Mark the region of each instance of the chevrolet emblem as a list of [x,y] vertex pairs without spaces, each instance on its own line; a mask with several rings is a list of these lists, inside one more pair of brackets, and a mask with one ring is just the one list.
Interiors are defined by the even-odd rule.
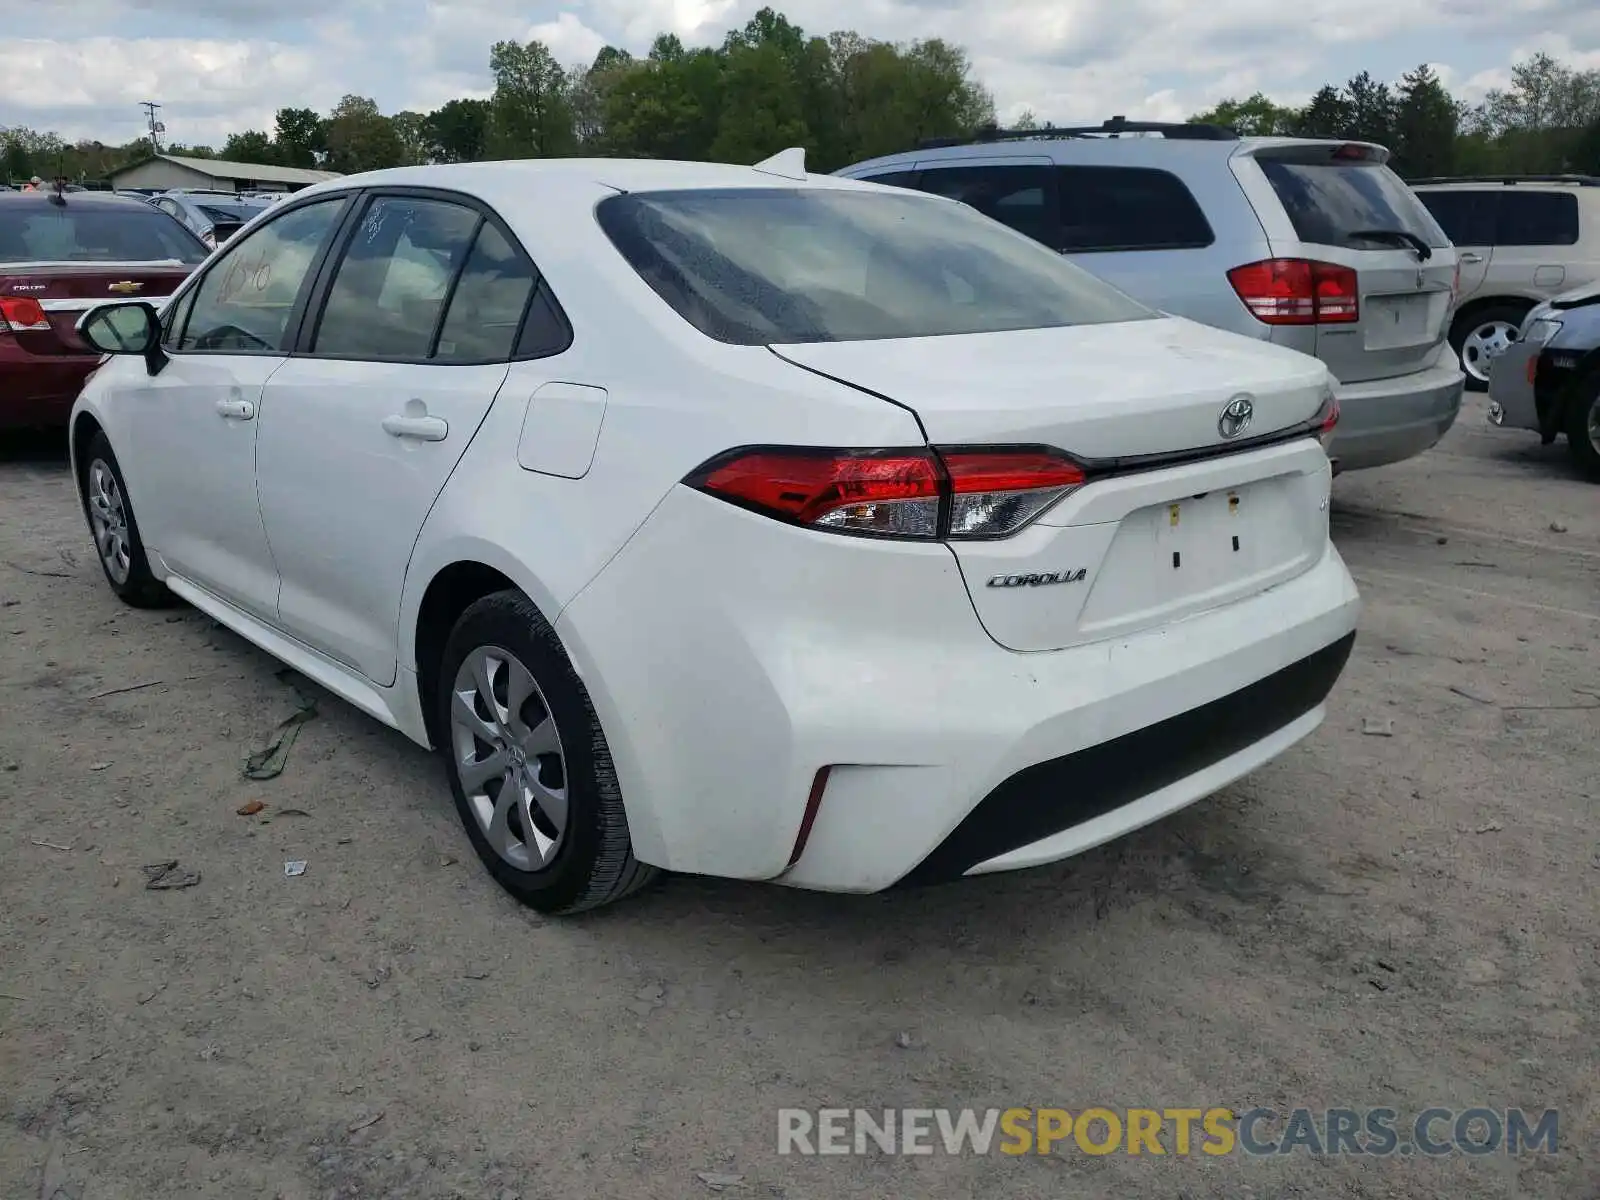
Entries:
[[130,280],[108,284],[108,290],[126,295],[142,290],[144,283]]

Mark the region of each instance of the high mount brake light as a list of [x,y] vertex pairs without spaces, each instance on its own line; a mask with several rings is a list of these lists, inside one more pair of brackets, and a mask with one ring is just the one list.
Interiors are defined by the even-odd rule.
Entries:
[[48,331],[51,327],[47,316],[37,300],[29,297],[0,296],[0,333],[19,331]]
[[1229,281],[1241,300],[1255,318],[1267,325],[1313,325],[1353,323],[1359,319],[1359,292],[1357,271],[1343,265],[1300,259],[1271,259],[1236,267],[1227,273]]
[[1020,530],[1086,479],[1082,468],[1060,453],[1044,449],[986,450],[971,449],[831,450],[791,447],[774,447],[731,452],[712,461],[685,480],[689,486],[753,511],[820,530],[880,537],[921,540],[1003,537]]

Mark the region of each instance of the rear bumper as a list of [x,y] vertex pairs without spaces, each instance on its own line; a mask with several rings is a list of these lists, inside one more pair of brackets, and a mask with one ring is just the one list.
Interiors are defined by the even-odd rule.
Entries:
[[1466,377],[1453,359],[1446,363],[1400,377],[1337,386],[1341,417],[1329,454],[1342,471],[1388,465],[1414,456],[1434,446],[1452,426],[1459,412]]
[[[1020,653],[1001,648],[980,626],[952,555],[944,546],[872,543],[789,528],[680,488],[555,623],[596,706],[616,768],[638,857],[670,869],[840,891],[875,892],[895,884],[1028,865],[1069,856],[1200,799],[1279,753],[1321,722],[1323,699],[1342,665],[1360,608],[1354,584],[1332,545],[1301,575],[1253,596],[1141,631],[1059,651]],[[791,866],[814,783],[824,766],[829,773],[801,852]]]
[[50,357],[36,356],[13,357],[0,355],[0,429],[42,428],[64,426],[83,383],[98,365],[99,355]]

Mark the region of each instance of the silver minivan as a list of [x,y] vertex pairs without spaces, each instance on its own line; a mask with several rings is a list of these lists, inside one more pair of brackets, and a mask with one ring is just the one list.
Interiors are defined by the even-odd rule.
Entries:
[[1098,127],[986,132],[973,141],[926,143],[924,148],[855,164],[837,175],[926,191],[960,200],[1054,249],[1156,309],[1316,355],[1337,379],[1342,418],[1330,452],[1340,470],[1372,467],[1404,460],[1433,446],[1451,426],[1460,408],[1464,376],[1446,339],[1458,281],[1457,252],[1426,208],[1387,165],[1388,150],[1369,143],[1275,137],[1242,137],[1221,127],[1130,122],[1117,117]]

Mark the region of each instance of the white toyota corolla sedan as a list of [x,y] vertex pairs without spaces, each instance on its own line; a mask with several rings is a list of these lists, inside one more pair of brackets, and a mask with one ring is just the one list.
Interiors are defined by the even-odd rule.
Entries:
[[70,427],[75,476],[109,585],[136,607],[181,598],[443,758],[467,835],[497,881],[546,912],[587,909],[634,891],[660,869],[862,892],[1058,860],[1174,812],[1264,763],[1316,728],[1353,642],[1359,598],[1328,533],[1330,466],[1323,447],[1338,415],[1318,360],[1152,312],[1021,235],[943,198],[805,173],[795,151],[756,166],[566,159],[409,168],[341,178],[300,192],[258,217],[194,273],[163,308],[120,302],[84,315],[81,333],[108,357],[78,399]]

